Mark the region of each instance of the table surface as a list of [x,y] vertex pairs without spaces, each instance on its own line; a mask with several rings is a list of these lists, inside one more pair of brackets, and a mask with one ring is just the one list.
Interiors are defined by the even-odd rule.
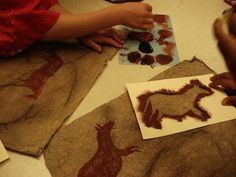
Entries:
[[[225,9],[230,8],[221,0],[145,0],[144,2],[151,4],[153,7],[153,13],[158,14],[165,14],[170,15],[176,40],[179,56],[181,61],[186,60],[190,60],[194,56],[203,60],[207,65],[218,73],[227,71],[221,55],[218,51],[212,30],[212,25],[215,19],[220,16]],[[116,55],[108,64],[89,93],[74,113],[66,122],[67,125],[79,117],[91,111],[97,107],[121,95],[126,89],[124,84],[133,82],[146,81],[169,67],[156,67],[153,69],[147,66],[118,65],[118,55]],[[38,158],[34,158],[9,151],[10,159],[0,164],[0,177],[51,177],[51,176],[45,165],[43,155]],[[90,1],[80,0],[61,0],[61,3],[64,7],[73,12],[80,12],[82,13],[97,10],[112,5],[104,0],[94,0]]]

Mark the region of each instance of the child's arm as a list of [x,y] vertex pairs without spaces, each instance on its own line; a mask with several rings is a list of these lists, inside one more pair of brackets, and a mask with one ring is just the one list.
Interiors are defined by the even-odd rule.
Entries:
[[57,4],[53,6],[48,10],[59,13],[60,14],[71,14],[71,12],[66,9],[59,4]]
[[43,40],[60,40],[76,38],[82,37],[102,29],[116,25],[120,24],[125,25],[136,28],[145,29],[151,29],[153,22],[152,15],[151,10],[152,12],[152,8],[150,5],[142,3],[124,3],[124,4],[112,6],[92,13],[84,14],[62,14],[56,23],[48,33],[44,36]]

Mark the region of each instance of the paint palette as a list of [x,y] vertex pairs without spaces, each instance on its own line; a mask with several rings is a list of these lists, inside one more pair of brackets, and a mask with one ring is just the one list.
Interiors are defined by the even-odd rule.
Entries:
[[154,15],[154,26],[151,31],[135,30],[131,30],[128,36],[127,41],[122,48],[119,53],[119,64],[129,64],[150,65],[153,67],[157,65],[174,65],[179,63],[179,59],[177,51],[175,39],[171,23],[170,17],[166,15]]

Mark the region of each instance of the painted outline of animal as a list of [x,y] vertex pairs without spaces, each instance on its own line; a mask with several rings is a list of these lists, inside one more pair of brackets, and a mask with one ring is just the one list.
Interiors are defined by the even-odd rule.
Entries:
[[122,156],[127,156],[132,153],[136,152],[140,152],[137,148],[139,147],[135,146],[130,146],[124,149],[118,149],[114,144],[112,140],[112,138],[110,134],[112,129],[114,125],[114,121],[110,121],[103,126],[99,125],[98,123],[96,127],[95,127],[97,131],[97,137],[98,147],[96,152],[92,158],[83,166],[81,167],[77,176],[78,177],[116,177],[119,173],[122,167]]
[[42,66],[38,69],[34,71],[28,79],[21,79],[19,80],[23,82],[19,84],[16,86],[27,87],[32,90],[33,94],[27,95],[26,97],[33,99],[37,99],[40,95],[43,89],[43,87],[46,83],[48,79],[54,75],[62,66],[63,64],[63,60],[57,55],[53,53],[54,54],[42,54],[39,56],[47,61],[47,64],[46,64]]
[[[207,121],[211,116],[205,109],[201,107],[199,103],[202,98],[208,96],[212,95],[214,93],[211,88],[206,86],[196,79],[197,80],[190,80],[190,84],[187,84],[178,91],[172,91],[164,89],[154,92],[148,92],[137,97],[139,103],[138,110],[142,115],[142,120],[144,124],[148,127],[152,127],[158,129],[162,129],[162,125],[161,122],[163,118],[168,118],[175,119],[181,123],[185,116],[190,116],[194,118],[198,119],[202,121]],[[159,96],[165,96],[165,101],[158,101],[162,98]],[[192,106],[189,102],[194,104]],[[178,102],[175,101],[178,100]]]

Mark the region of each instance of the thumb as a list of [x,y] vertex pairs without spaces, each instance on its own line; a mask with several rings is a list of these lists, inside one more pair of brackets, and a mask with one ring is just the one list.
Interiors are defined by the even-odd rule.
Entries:
[[222,102],[222,104],[226,106],[229,105],[236,105],[236,96],[232,96],[225,98]]

